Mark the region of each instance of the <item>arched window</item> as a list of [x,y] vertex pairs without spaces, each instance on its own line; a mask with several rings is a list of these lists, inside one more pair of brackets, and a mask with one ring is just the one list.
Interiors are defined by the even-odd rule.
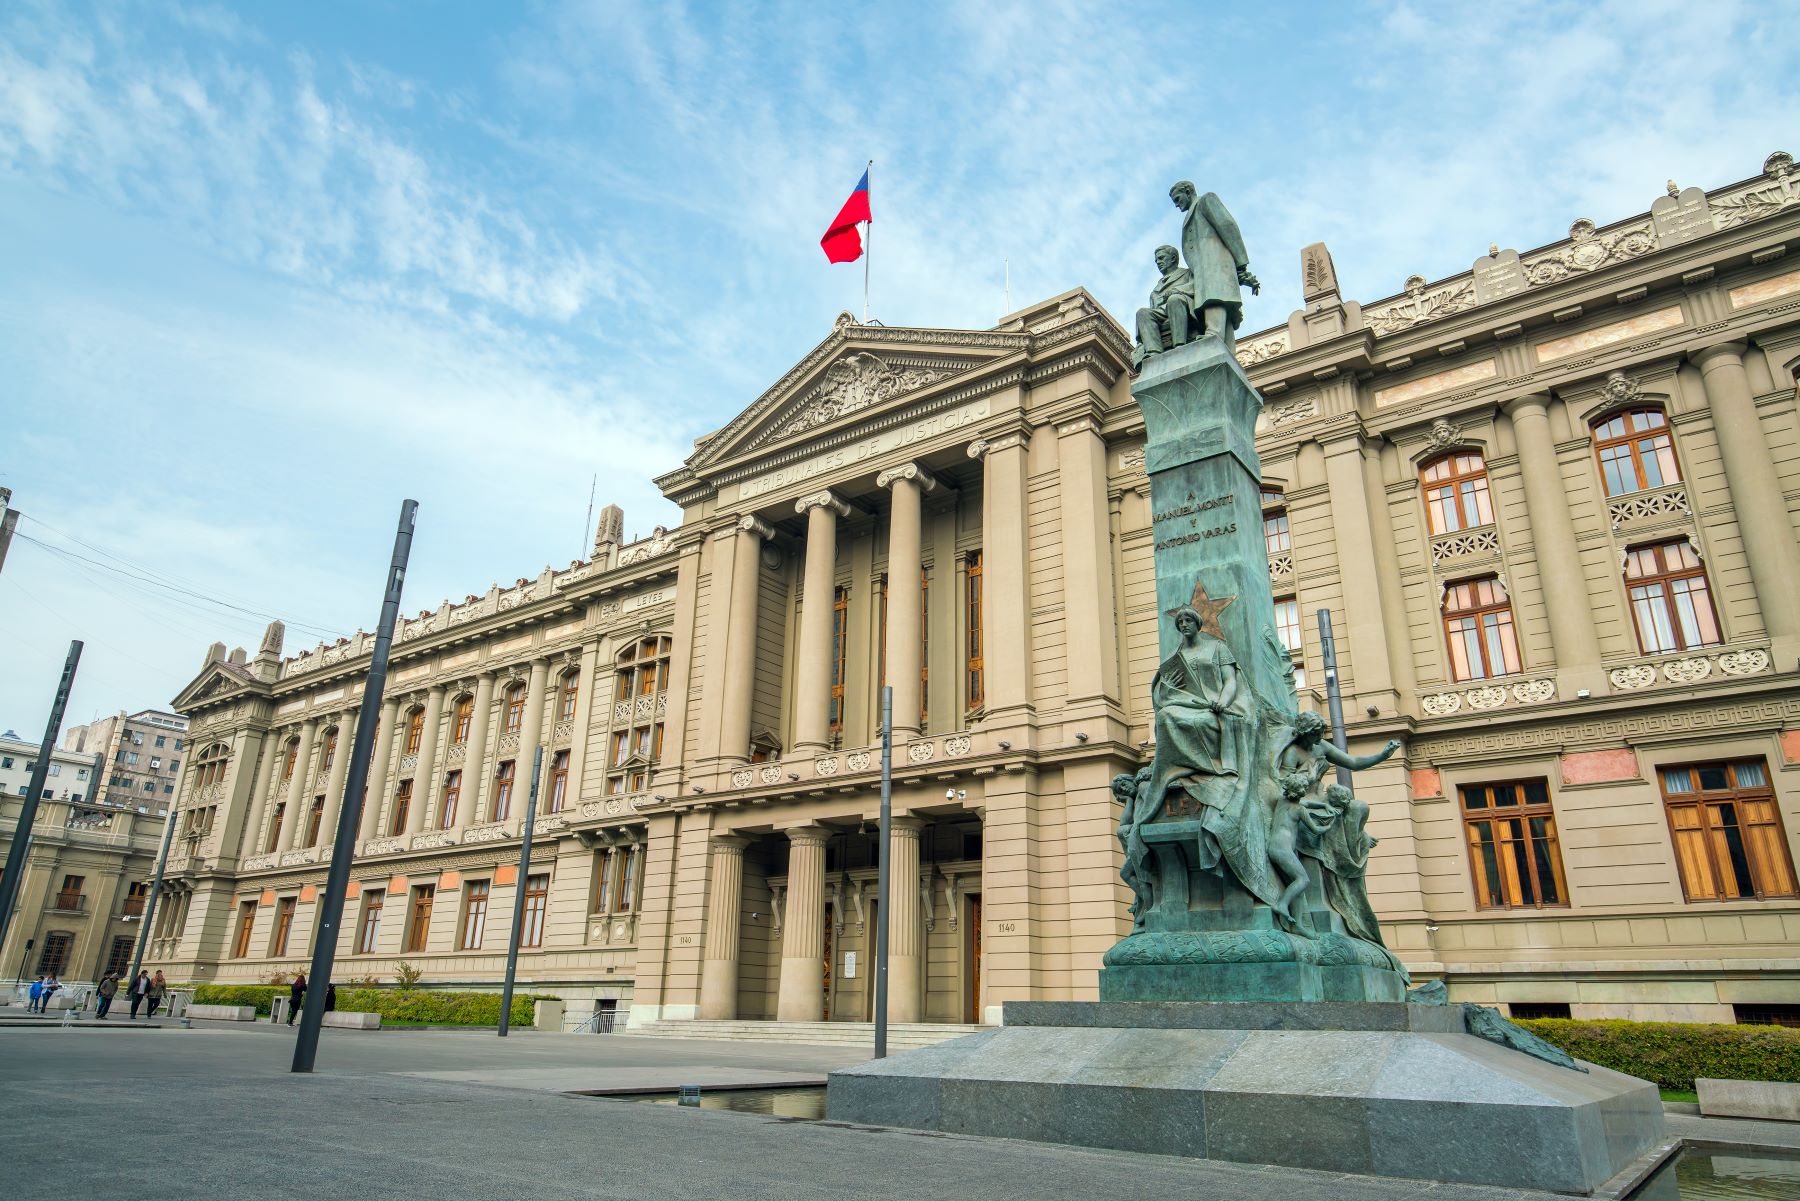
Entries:
[[284,781],[290,779],[296,770],[300,741],[298,737],[292,737],[286,745],[282,777]]
[[339,731],[335,726],[326,731],[324,739],[319,770],[324,772],[332,767],[337,750]]
[[527,695],[527,685],[523,683],[515,683],[506,690],[505,697],[505,709],[504,732],[515,733],[521,730]]
[[1260,492],[1267,552],[1270,556],[1292,550],[1291,535],[1284,494],[1281,490],[1264,486]]
[[1703,563],[1686,537],[1630,549],[1626,555],[1624,573],[1640,648],[1644,654],[1656,654],[1721,643],[1722,639]]
[[195,763],[195,789],[202,790],[222,781],[229,765],[230,749],[225,743],[215,743],[208,747],[197,756]]
[[1593,425],[1594,444],[1607,496],[1615,496],[1679,483],[1682,479],[1665,413],[1656,408],[1638,408],[1614,414]]
[[1502,585],[1495,576],[1448,585],[1444,598],[1444,623],[1453,679],[1459,682],[1518,673],[1521,667],[1509,601]]
[[1492,524],[1494,520],[1484,459],[1477,451],[1458,451],[1432,460],[1422,468],[1420,477],[1427,511],[1430,534],[1435,535],[1446,534],[1477,526]]
[[[632,702],[629,716],[610,734],[606,792],[612,796],[640,792],[648,786],[649,775],[661,756],[664,727],[654,704]],[[615,662],[616,698],[622,701],[653,696],[667,687],[672,638],[665,636],[650,636],[638,640],[620,652]]]
[[469,739],[473,713],[473,699],[467,695],[457,700],[453,723],[452,745],[465,745]]
[[403,754],[418,754],[422,739],[424,723],[424,711],[423,707],[416,707],[409,713],[406,740]]
[[557,720],[562,721],[573,720],[579,695],[580,673],[579,668],[572,668],[564,673],[561,679],[561,689]]

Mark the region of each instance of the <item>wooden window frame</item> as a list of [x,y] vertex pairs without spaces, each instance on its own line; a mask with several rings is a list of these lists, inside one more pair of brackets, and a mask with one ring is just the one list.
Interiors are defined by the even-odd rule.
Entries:
[[615,858],[619,852],[615,849],[609,848],[597,853],[596,882],[593,912],[598,915],[606,915],[613,912],[613,902],[612,893],[615,880],[613,866]]
[[448,830],[454,827],[459,805],[463,773],[461,769],[446,771],[438,824],[440,829]]
[[562,674],[558,714],[557,721],[570,721],[574,719],[579,696],[580,680],[580,668],[573,668]]
[[338,749],[339,733],[335,727],[325,733],[321,754],[321,758],[318,770],[322,772],[327,771],[332,767]]
[[407,778],[398,782],[390,821],[389,837],[398,837],[405,833],[406,825],[413,799],[413,778]]
[[834,734],[840,733],[844,727],[847,673],[849,587],[842,585],[834,586],[832,601],[832,670],[830,691],[828,728]]
[[405,755],[418,754],[421,745],[426,711],[421,707],[416,707],[408,715],[408,726],[403,751]]
[[[1297,593],[1274,597],[1275,629],[1278,640],[1288,652],[1295,686],[1297,690],[1306,686],[1306,677],[1304,651],[1304,617],[1299,607]],[[1284,635],[1288,627],[1282,619],[1284,605],[1293,605],[1294,621],[1292,625],[1293,645],[1289,645]]]
[[[1761,756],[1658,767],[1656,775],[1684,899],[1687,903],[1730,903],[1792,898],[1800,894],[1796,886],[1796,874],[1767,760]],[[1723,767],[1730,785],[1723,788],[1704,788],[1701,772]],[[1748,874],[1751,892],[1724,895],[1725,866],[1740,886]],[[1739,768],[1755,762],[1763,780],[1760,785],[1739,784]],[[1669,792],[1669,777],[1678,771],[1687,773],[1691,788],[1685,792]],[[1728,806],[1732,809],[1730,823],[1717,821],[1718,810]],[[1707,882],[1699,878],[1702,872],[1711,879],[1711,895],[1701,892]],[[1695,821],[1678,825],[1678,820],[1690,810]],[[1730,834],[1737,833],[1737,855],[1732,854]],[[1742,873],[1736,861],[1742,859]]]
[[[1640,405],[1606,414],[1593,422],[1590,428],[1594,456],[1601,478],[1603,495],[1609,499],[1681,483],[1684,478],[1667,412],[1660,407]],[[1623,448],[1626,453],[1623,457],[1613,456],[1612,464],[1629,461],[1636,487],[1613,491],[1607,452]],[[1653,450],[1666,452],[1666,464],[1661,454],[1656,454],[1658,474],[1673,474],[1655,483],[1649,482],[1641,443],[1648,441],[1654,443],[1660,439],[1665,445]],[[1660,424],[1649,429],[1632,430],[1633,419],[1644,415],[1655,416]],[[1616,421],[1623,423],[1622,433],[1603,436],[1601,430]],[[1664,465],[1671,470],[1667,473],[1663,472]]]
[[529,692],[528,685],[521,682],[509,686],[504,695],[503,733],[515,733],[521,730]]
[[304,846],[311,847],[318,845],[322,829],[326,797],[320,794],[314,798],[307,812],[307,825]]
[[[1428,534],[1431,538],[1495,524],[1491,486],[1484,455],[1478,451],[1465,449],[1446,452],[1420,465],[1419,476],[1421,493],[1426,509]],[[1454,515],[1455,525],[1442,524],[1440,509],[1445,505]],[[1473,460],[1473,466],[1464,465],[1462,460]]]
[[268,836],[263,854],[272,854],[278,849],[281,830],[285,818],[287,805],[285,801],[278,801],[274,807],[270,824]]
[[496,822],[503,821],[509,817],[516,774],[516,760],[504,760],[497,765],[495,776],[495,795],[491,819]]
[[543,944],[547,912],[547,901],[550,878],[549,873],[528,874],[522,891],[523,916],[520,928],[520,948],[540,948]]
[[282,777],[284,781],[291,779],[297,768],[297,759],[300,743],[298,736],[289,740],[286,745],[286,752]]
[[[1477,910],[1567,909],[1570,903],[1554,809],[1547,778],[1531,778],[1465,784],[1458,787],[1458,801],[1474,899]],[[1525,901],[1523,892],[1510,892],[1507,884],[1518,884],[1518,854],[1508,854],[1519,845],[1519,837],[1505,837],[1500,823],[1517,820],[1526,849],[1523,853],[1526,882],[1536,900]],[[1498,879],[1491,879],[1478,853],[1477,825],[1494,825],[1492,847]],[[1547,864],[1556,898],[1547,900],[1540,873]],[[1518,803],[1496,804],[1494,798],[1500,789],[1513,789]],[[1542,789],[1544,799],[1540,802],[1528,801],[1526,789],[1532,785]],[[1486,793],[1486,805],[1471,805],[1471,793]],[[1536,818],[1547,823],[1543,831],[1533,831],[1531,823]],[[1539,843],[1547,847],[1547,853],[1539,854]],[[1492,899],[1497,890],[1501,900]]]
[[462,919],[458,942],[459,949],[466,951],[481,949],[485,934],[485,924],[491,896],[491,882],[487,880],[465,881]]
[[554,752],[550,782],[550,794],[546,812],[553,813],[561,812],[566,808],[568,783],[571,753],[567,749]]
[[[1683,536],[1628,547],[1622,575],[1627,602],[1640,652],[1647,655],[1672,654],[1699,648],[1722,645],[1724,637],[1704,560],[1690,538]],[[1698,599],[1705,602],[1703,611],[1698,602],[1694,606],[1696,620],[1703,626],[1709,623],[1713,636],[1708,639],[1703,628],[1697,641],[1690,641],[1678,618],[1677,583],[1699,580]],[[1660,599],[1673,640],[1672,645],[1651,647],[1646,641],[1644,626],[1639,613],[1639,599],[1634,593],[1645,591],[1644,603],[1654,606]],[[1695,560],[1695,566],[1670,567],[1667,551],[1684,546]],[[1631,571],[1639,555],[1653,555],[1657,570],[1649,574],[1633,576]],[[1696,590],[1691,586],[1684,591],[1690,602],[1696,598]]]
[[620,883],[616,911],[620,913],[630,913],[635,911],[635,906],[640,850],[635,844],[624,851],[624,860],[620,874]]
[[415,953],[424,952],[428,946],[432,913],[435,903],[436,884],[413,885],[410,890],[406,929],[401,953]]
[[238,925],[234,938],[232,959],[244,959],[249,957],[254,923],[258,905],[255,900],[240,902],[238,909]]
[[297,897],[284,897],[278,899],[276,908],[275,925],[271,940],[271,957],[286,957],[297,903]]
[[359,920],[355,954],[374,954],[378,952],[381,920],[386,898],[386,889],[372,889],[364,892],[364,902]]
[[1263,486],[1260,490],[1260,501],[1263,519],[1266,552],[1270,556],[1290,552],[1292,548],[1291,527],[1284,491]]
[[978,549],[968,552],[964,566],[965,661],[964,668],[964,694],[965,710],[970,713],[981,710],[985,703],[984,636],[983,552]]
[[617,687],[618,699],[631,704],[631,714],[625,726],[611,731],[607,742],[608,754],[604,787],[605,795],[619,796],[647,789],[649,776],[661,759],[664,721],[652,709],[650,717],[638,717],[636,698],[666,691],[673,639],[668,635],[653,634],[642,637],[621,651],[613,663],[620,682]]
[[[1510,597],[1496,574],[1451,582],[1445,587],[1441,623],[1451,680],[1458,683],[1502,678],[1519,674],[1524,670],[1518,643],[1516,623],[1511,610]],[[1483,671],[1478,674],[1460,674],[1455,649],[1460,636],[1452,627],[1456,623],[1472,620]],[[1501,599],[1487,602],[1477,602],[1467,608],[1451,609],[1452,599],[1458,589],[1475,589],[1488,584]],[[1495,624],[1495,631],[1502,640],[1502,660],[1497,671],[1489,661],[1491,650],[1487,636],[1489,631],[1485,619],[1491,615],[1502,615],[1504,620]],[[1504,662],[1504,651],[1510,649],[1513,661],[1510,667]]]
[[44,943],[39,955],[37,975],[51,975],[60,978],[66,975],[75,945],[75,933],[70,931],[47,931],[44,937]]
[[118,976],[122,986],[129,988],[129,979],[127,975],[136,948],[136,939],[130,936],[114,936],[110,946],[105,970]]
[[451,745],[466,745],[470,736],[472,723],[474,703],[472,698],[466,696],[458,699],[453,722]]

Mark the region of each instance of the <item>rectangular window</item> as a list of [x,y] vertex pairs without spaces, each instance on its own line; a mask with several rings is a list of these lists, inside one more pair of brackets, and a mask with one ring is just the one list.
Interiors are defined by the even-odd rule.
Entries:
[[460,796],[462,770],[454,770],[447,773],[445,777],[443,795],[439,825],[440,829],[451,829],[455,825]]
[[521,731],[528,688],[523,684],[516,684],[509,689],[505,695],[504,731],[510,733]]
[[490,893],[490,881],[469,881],[465,886],[464,911],[461,936],[459,945],[461,950],[476,950],[481,948],[483,940]]
[[541,947],[543,938],[549,879],[548,873],[528,876],[523,898],[524,910],[520,939],[520,947]]
[[847,658],[847,617],[849,589],[840,585],[834,589],[833,598],[831,687],[830,692],[829,727],[834,733],[841,731],[843,724]]
[[920,672],[920,724],[922,732],[927,728],[929,719],[929,625],[930,603],[930,580],[928,572],[921,572]]
[[503,761],[497,766],[492,820],[497,822],[505,820],[509,817],[515,772],[515,761]]
[[309,847],[317,845],[319,838],[323,815],[325,799],[322,795],[314,799],[308,814],[306,833],[303,845]]
[[112,941],[105,970],[123,979],[129,971],[135,948],[135,938],[128,936],[115,936]]
[[85,877],[80,875],[64,875],[61,888],[54,901],[54,907],[59,910],[79,911],[85,907],[85,897],[83,891]]
[[400,780],[397,787],[393,807],[393,813],[390,825],[390,837],[397,837],[405,832],[413,791],[413,779]]
[[165,737],[160,735],[155,737],[155,746],[161,748],[165,746]]
[[612,891],[614,879],[613,869],[616,853],[609,849],[597,853],[597,881],[594,904],[594,913],[605,914],[612,912]]
[[126,757],[128,765],[137,765],[139,758],[136,752],[128,752]]
[[550,785],[550,795],[547,810],[550,814],[563,811],[566,805],[570,755],[567,749],[555,753],[553,757]]
[[413,711],[409,718],[405,746],[403,753],[408,755],[417,754],[421,746],[425,717],[424,710],[420,708]]
[[965,705],[970,712],[979,709],[984,705],[985,691],[983,651],[982,551],[974,551],[968,555],[965,570],[965,586],[966,608]]
[[1565,906],[1569,903],[1546,780],[1538,779],[1491,784],[1464,785],[1460,790],[1477,906],[1483,908]]
[[282,957],[287,955],[289,938],[296,907],[297,899],[292,897],[278,899],[276,917],[270,952],[271,957]]
[[1753,1003],[1733,1005],[1735,1024],[1780,1025],[1790,1027],[1800,1027],[1800,1004],[1790,1003]]
[[240,904],[239,909],[238,923],[233,950],[233,958],[245,958],[249,956],[253,928],[257,907],[257,901],[245,901]]
[[379,940],[381,916],[386,894],[382,889],[364,892],[363,910],[356,945],[356,952],[360,954],[372,954],[376,952]]
[[1765,761],[1756,759],[1662,768],[1659,775],[1684,894],[1688,901],[1755,899],[1797,896],[1794,870]]
[[574,719],[579,693],[579,671],[570,671],[563,676],[558,713],[558,721],[566,721]]
[[1301,615],[1296,596],[1276,598],[1274,604],[1277,634],[1282,646],[1288,653],[1293,670],[1293,680],[1297,689],[1306,686]]
[[271,821],[268,838],[264,850],[264,854],[272,854],[278,849],[281,831],[286,809],[285,801],[276,804]]
[[1271,556],[1291,550],[1291,534],[1288,514],[1285,508],[1264,511],[1265,542],[1267,553]]
[[435,895],[435,885],[416,885],[412,890],[412,895],[405,940],[402,948],[404,952],[418,952],[426,949],[429,933],[431,916]]
[[452,745],[463,745],[468,742],[473,713],[473,700],[466,697],[457,702],[453,724]]
[[1668,653],[1722,642],[1703,564],[1686,538],[1628,550],[1626,558],[1625,577],[1639,643],[1644,654]]
[[43,948],[38,963],[38,974],[61,977],[67,970],[73,947],[74,934],[65,932],[50,932],[45,937]]
[[143,916],[146,907],[150,887],[148,882],[139,881],[128,884],[128,894],[121,911],[121,916]]
[[1521,666],[1509,601],[1497,578],[1489,577],[1450,585],[1444,595],[1444,624],[1453,680],[1466,681],[1519,673]]
[[1516,1001],[1508,1003],[1509,1015],[1514,1020],[1551,1019],[1569,1019],[1571,1015],[1570,1003],[1564,1002],[1526,1002]]
[[634,908],[635,892],[639,853],[635,847],[624,853],[623,871],[617,908],[622,912],[629,912]]

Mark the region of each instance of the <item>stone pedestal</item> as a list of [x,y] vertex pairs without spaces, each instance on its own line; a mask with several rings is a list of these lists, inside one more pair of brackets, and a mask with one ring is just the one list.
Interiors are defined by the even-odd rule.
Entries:
[[1653,1084],[1588,1064],[1586,1072],[1560,1067],[1465,1033],[1461,1007],[1379,1003],[1151,1004],[1037,1002],[1007,1004],[1002,1028],[831,1073],[827,1116],[833,1120],[1353,1173],[1589,1194],[1660,1139],[1663,1109]]

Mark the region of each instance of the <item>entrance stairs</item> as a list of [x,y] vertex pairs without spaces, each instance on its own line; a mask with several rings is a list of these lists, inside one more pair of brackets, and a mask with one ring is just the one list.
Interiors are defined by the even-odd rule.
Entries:
[[[874,1026],[872,1022],[791,1022],[748,1020],[694,1020],[662,1020],[631,1026],[620,1033],[634,1036],[754,1042],[794,1043],[874,1047]],[[934,1045],[989,1028],[974,1024],[911,1023],[888,1026],[888,1046],[891,1051],[907,1050]]]

